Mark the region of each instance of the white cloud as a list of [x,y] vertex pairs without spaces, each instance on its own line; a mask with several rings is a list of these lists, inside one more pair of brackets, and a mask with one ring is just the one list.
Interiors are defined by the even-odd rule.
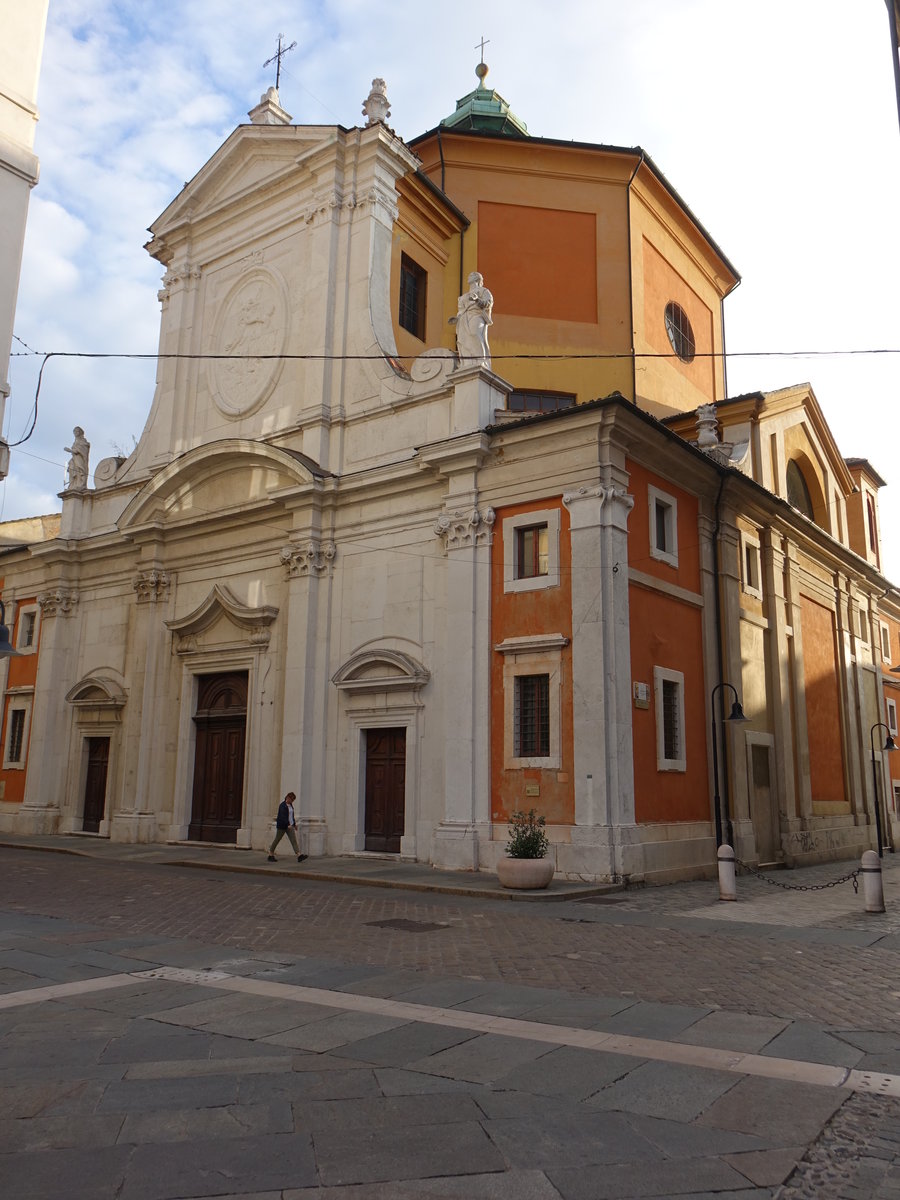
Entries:
[[[883,4],[848,5],[842,0],[759,0],[750,8],[714,0],[558,0],[551,9],[535,0],[458,1],[450,10],[406,0],[378,8],[365,0],[276,0],[262,8],[231,0],[91,0],[53,0],[41,80],[38,140],[43,177],[33,197],[17,324],[19,335],[40,348],[155,349],[160,268],[141,249],[149,225],[274,81],[274,68],[262,69],[280,30],[298,46],[285,57],[280,99],[297,122],[356,124],[373,75],[386,77],[396,131],[408,139],[433,126],[475,85],[476,44],[484,33],[490,85],[498,88],[535,135],[644,147],[745,277],[725,308],[730,351],[899,346],[900,227],[895,212],[900,179],[893,77]],[[810,379],[844,453],[866,456],[887,476],[892,468],[883,433],[895,425],[900,357],[849,359],[733,359],[728,371],[732,393]],[[139,432],[152,398],[152,372],[116,374],[107,362],[75,370],[53,362],[31,451],[59,461],[76,413],[96,448]],[[30,495],[53,495],[60,471],[18,456],[16,509],[27,514]],[[900,579],[900,472],[881,499],[890,571]],[[34,392],[35,363],[17,358],[13,365],[12,429],[21,425]]]

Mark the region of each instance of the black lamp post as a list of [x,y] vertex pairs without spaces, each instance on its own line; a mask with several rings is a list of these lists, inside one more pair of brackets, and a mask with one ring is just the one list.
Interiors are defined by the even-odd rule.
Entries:
[[5,607],[2,600],[0,600],[0,658],[18,656],[22,653],[12,646],[10,639],[9,630],[5,622]]
[[886,730],[887,736],[883,747],[884,751],[891,752],[897,749],[888,726],[882,722],[877,722],[870,728],[871,760],[872,764],[873,786],[874,790],[873,797],[878,852],[879,858],[883,857],[883,845],[878,783],[875,756],[874,731],[879,728]]
[[[728,682],[719,682],[713,689],[711,695],[713,764],[714,768],[714,810],[717,846],[723,845],[723,824],[720,798],[717,741],[717,727],[715,705],[716,692],[728,687],[734,694],[734,699],[729,717],[724,718],[724,708],[722,718],[730,721],[741,722],[748,720],[744,713],[735,687]],[[725,824],[725,831],[729,845],[733,845],[733,831],[726,801]]]

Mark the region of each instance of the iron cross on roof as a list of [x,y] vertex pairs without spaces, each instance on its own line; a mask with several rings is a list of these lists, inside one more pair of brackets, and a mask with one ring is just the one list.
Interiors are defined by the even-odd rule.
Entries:
[[280,33],[278,36],[278,47],[276,53],[263,64],[264,68],[276,62],[276,76],[275,87],[277,91],[280,86],[280,74],[282,58],[287,53],[295,48],[297,44],[296,41],[285,47],[282,46],[284,35]]
[[484,39],[483,34],[479,44],[476,44],[475,48],[480,50],[480,60],[483,64],[484,58],[484,46],[490,42],[490,39]]

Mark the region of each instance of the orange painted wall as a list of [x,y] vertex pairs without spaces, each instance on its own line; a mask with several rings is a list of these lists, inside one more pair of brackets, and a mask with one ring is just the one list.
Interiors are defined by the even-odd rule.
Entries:
[[[636,822],[643,823],[709,820],[710,816],[707,765],[708,759],[702,638],[702,610],[671,597],[632,583],[629,589],[632,681],[646,683],[650,691],[650,707],[646,709],[632,708]],[[682,672],[684,676],[685,772],[659,771],[657,767],[657,735],[653,683],[655,665]]]
[[[515,809],[535,809],[546,817],[548,824],[574,824],[574,767],[571,623],[571,552],[569,518],[558,497],[528,504],[498,509],[492,548],[491,585],[491,647],[508,638],[547,633],[561,633],[570,640],[561,653],[560,742],[561,764],[559,769],[528,768],[510,770],[504,769],[504,655],[492,650],[491,673],[491,810],[494,821],[504,822]],[[504,561],[503,521],[506,517],[549,508],[560,509],[560,585],[528,592],[505,593],[503,589]],[[540,797],[525,797],[526,783],[537,783],[540,787]]]
[[[638,822],[705,820],[710,816],[707,767],[708,757],[702,635],[702,609],[675,598],[633,583],[629,590],[632,681],[647,683],[651,698],[649,709],[632,708],[636,818]],[[629,521],[629,568],[698,594],[701,588],[698,523],[698,498],[630,458],[626,463],[634,506]],[[686,772],[657,771],[656,706],[653,699],[654,665],[678,671],[684,674],[684,696]],[[677,567],[651,557],[649,489],[651,485],[673,497],[677,503]]]
[[[576,212],[509,204],[478,202],[479,268],[496,294],[505,297],[504,310],[513,315],[576,322],[597,323],[597,280],[596,217],[593,212]],[[509,252],[516,246],[520,248],[518,253]],[[542,253],[531,253],[538,246]]]
[[840,718],[839,675],[836,648],[834,613],[804,594],[800,596],[805,696],[806,700],[811,794],[813,801],[831,801],[846,802],[842,731]]
[[[38,620],[37,637],[37,647],[34,653],[13,657],[8,660],[7,688],[34,687],[37,673],[38,658],[42,628],[42,622]],[[21,802],[24,798],[26,769],[5,769],[0,768],[0,781],[4,781],[3,798],[7,802]],[[9,710],[11,697],[7,696],[3,712],[0,763],[2,763],[8,742],[9,730]],[[34,597],[25,599],[18,604],[16,623],[10,630],[13,647],[17,644],[19,632],[18,621],[24,605],[34,604],[36,601]],[[31,723],[29,720],[26,743],[23,749],[24,760],[27,764],[28,748],[27,740],[30,740]]]
[[[627,460],[626,464],[629,475],[629,492],[634,498],[634,506],[629,519],[629,567],[695,592],[700,592],[700,567],[698,521],[699,511],[697,498],[633,460]],[[675,567],[651,557],[650,524],[648,489],[650,484],[677,499],[677,531],[678,563]]]
[[665,307],[671,301],[680,305],[688,317],[695,336],[695,359],[687,364],[676,357],[667,358],[667,363],[699,390],[708,401],[715,399],[714,360],[710,355],[714,347],[714,327],[713,314],[709,306],[679,272],[668,262],[654,245],[645,237],[643,241],[644,291],[643,331],[649,344],[657,354],[672,355],[672,348],[665,326]]

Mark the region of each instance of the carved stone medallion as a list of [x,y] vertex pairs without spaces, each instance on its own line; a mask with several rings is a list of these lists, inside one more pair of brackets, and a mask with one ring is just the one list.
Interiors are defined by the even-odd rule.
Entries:
[[209,373],[211,393],[215,404],[224,415],[236,419],[255,411],[271,394],[283,367],[282,355],[286,346],[288,309],[287,292],[283,279],[270,269],[255,267],[240,276],[224,299],[215,323],[212,341],[212,353],[223,357],[211,360]]

